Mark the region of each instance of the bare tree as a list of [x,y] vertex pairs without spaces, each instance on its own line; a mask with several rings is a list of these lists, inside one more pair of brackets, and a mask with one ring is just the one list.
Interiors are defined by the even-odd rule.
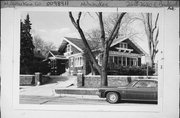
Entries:
[[[137,37],[140,39],[142,38],[138,37],[138,33],[139,34],[136,30],[136,28],[132,28],[131,25],[133,23],[137,21],[138,20],[142,21],[142,22],[144,25],[144,27],[148,42],[149,53],[150,59],[149,66],[153,67],[156,55],[158,52],[157,46],[159,42],[158,39],[159,32],[158,21],[159,17],[159,13],[157,14],[155,18],[152,15],[152,13],[132,13],[134,14],[127,13],[126,15],[121,22],[121,28],[118,35],[120,37]],[[104,23],[105,31],[106,35],[109,35],[111,32],[112,27],[114,26],[118,19],[118,14],[113,14],[106,18],[105,17]],[[91,31],[86,33],[87,37],[91,38],[89,39],[93,39],[96,37],[100,37],[101,32],[100,31],[99,29],[95,29]]]
[[149,50],[149,54],[150,58],[149,66],[154,67],[152,66],[156,63],[154,62],[155,60],[156,55],[158,52],[157,46],[159,42],[158,38],[159,34],[159,29],[158,25],[159,13],[157,13],[156,17],[155,14],[149,13],[142,13],[140,14],[137,15],[137,14],[130,16],[128,23],[129,24],[130,24],[138,20],[142,21],[142,22],[144,25],[144,27],[147,38]]
[[52,42],[45,42],[39,35],[35,35],[33,39],[33,43],[35,47],[35,49],[33,50],[37,51],[41,51],[42,55],[44,55],[45,56],[48,51],[51,50],[55,50],[56,48]]
[[[152,13],[144,13],[138,14],[140,13],[134,14],[135,13],[131,14],[127,14],[123,21],[122,25],[120,26],[122,27],[119,35],[123,34],[126,37],[130,37],[137,36],[138,32],[134,31],[137,29],[133,28],[127,26],[129,26],[134,22],[138,20],[142,21],[144,25],[145,32],[147,37],[149,49],[150,60],[150,64],[149,66],[153,67],[156,55],[158,52],[157,46],[159,42],[158,38],[159,34],[159,29],[158,24],[159,14],[158,12],[154,19],[154,17]],[[111,24],[116,24],[114,23],[118,20],[117,19],[115,15],[107,19],[106,20],[105,24],[107,28],[105,29],[110,29]]]
[[[138,33],[135,29],[136,28],[132,28],[131,26],[132,20],[133,20],[131,15],[129,14],[131,13],[126,13],[126,14],[123,18],[120,25],[121,25],[119,31],[117,35],[117,37],[122,38],[129,38],[136,37]],[[109,15],[103,19],[104,25],[105,34],[108,36],[108,34],[109,36],[111,32],[118,19],[118,16],[121,14],[117,13],[114,13]],[[90,40],[94,40],[99,41],[100,37],[101,37],[101,33],[100,29],[92,29],[86,32],[85,33],[86,37]]]
[[155,57],[158,52],[157,46],[159,42],[158,38],[159,34],[159,29],[158,25],[159,13],[157,14],[155,20],[154,24],[153,26],[152,13],[146,13],[145,16],[143,14],[144,19],[144,23],[146,34],[147,36],[149,49],[150,59],[151,63],[150,61],[150,66],[153,67],[154,63]]
[[80,21],[82,13],[81,11],[80,13],[79,11],[77,20],[75,20],[72,14],[72,12],[69,12],[69,16],[70,18],[72,23],[79,33],[84,44],[86,48],[86,49],[91,61],[101,76],[101,86],[108,86],[107,71],[108,60],[109,54],[109,49],[113,41],[116,37],[119,31],[121,22],[123,18],[126,13],[126,12],[120,14],[118,17],[117,21],[114,26],[111,32],[108,36],[106,36],[104,27],[103,16],[102,12],[98,12],[97,15],[99,20],[100,30],[100,39],[102,47],[101,52],[102,50],[102,66],[100,66],[95,58],[95,56],[92,51],[88,43],[84,33],[80,25]]

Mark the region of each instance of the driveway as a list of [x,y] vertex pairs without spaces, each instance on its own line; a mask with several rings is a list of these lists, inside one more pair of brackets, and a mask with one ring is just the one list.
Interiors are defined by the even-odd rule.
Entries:
[[20,86],[20,95],[24,95],[37,96],[56,96],[56,94],[54,90],[58,88],[76,87],[76,78],[78,77],[74,76],[61,75],[59,76],[51,76],[52,80],[51,78],[51,81],[46,84],[38,86]]

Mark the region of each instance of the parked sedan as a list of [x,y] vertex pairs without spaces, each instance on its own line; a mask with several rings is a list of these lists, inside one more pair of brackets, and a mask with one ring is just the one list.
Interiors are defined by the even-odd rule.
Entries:
[[100,98],[106,98],[106,101],[113,104],[113,103],[117,103],[121,101],[122,100],[145,101],[150,101],[157,102],[157,93],[158,81],[154,79],[138,79],[140,80],[135,80],[133,81],[125,87],[109,88],[99,88],[98,92],[97,93]]

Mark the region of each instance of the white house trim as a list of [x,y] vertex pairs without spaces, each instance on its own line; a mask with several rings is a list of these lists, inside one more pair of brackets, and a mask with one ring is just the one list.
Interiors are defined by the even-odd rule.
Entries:
[[134,45],[135,43],[135,47],[136,46],[142,51],[144,55],[148,55],[136,42],[132,40],[130,40]]
[[[81,52],[83,52],[83,50],[70,41],[68,39],[64,38],[64,40],[68,42],[70,44],[76,48]],[[79,40],[80,40],[80,39],[79,38]]]
[[83,53],[78,53],[74,54],[67,56],[67,58],[72,57],[78,56],[82,56]]
[[142,51],[144,55],[148,55],[139,45],[130,38],[126,37],[127,38],[119,39],[119,41],[117,41],[111,44],[111,47],[127,39],[129,39],[138,49]]
[[55,55],[50,51],[49,52],[55,59]]
[[118,52],[114,51],[110,51],[109,54],[109,56],[120,56],[133,57],[141,57],[142,55],[143,54],[138,54],[130,53]]

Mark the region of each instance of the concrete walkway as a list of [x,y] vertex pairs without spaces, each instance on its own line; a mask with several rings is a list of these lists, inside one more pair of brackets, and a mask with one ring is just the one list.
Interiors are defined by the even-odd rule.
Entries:
[[57,96],[57,95],[54,90],[60,88],[76,88],[76,78],[78,77],[74,76],[69,76],[65,74],[58,76],[51,76],[52,80],[46,84],[38,86],[20,86],[20,95],[24,95],[37,96]]

